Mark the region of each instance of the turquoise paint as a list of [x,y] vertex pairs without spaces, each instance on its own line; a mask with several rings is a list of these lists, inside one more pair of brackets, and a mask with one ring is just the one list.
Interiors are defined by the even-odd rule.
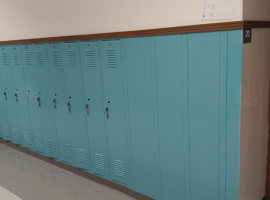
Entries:
[[[114,40],[70,42],[2,46],[0,60],[0,112],[1,137],[43,154],[102,177],[113,181],[158,200],[198,200],[238,200],[240,95],[241,71],[241,30],[174,35],[133,38]],[[11,131],[17,126],[21,136],[15,140]],[[41,146],[37,146],[36,135],[42,136]],[[7,98],[14,100],[9,103],[4,98],[3,92],[7,91]],[[19,101],[15,102],[14,91],[19,93]],[[15,53],[19,53],[19,62],[14,59]],[[41,106],[38,105],[37,96],[41,101]],[[67,105],[69,101],[70,111]]]

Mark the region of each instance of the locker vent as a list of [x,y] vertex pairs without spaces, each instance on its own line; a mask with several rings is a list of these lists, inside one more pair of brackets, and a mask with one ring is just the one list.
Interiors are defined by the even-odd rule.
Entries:
[[96,67],[96,56],[94,51],[92,50],[86,50],[85,53],[85,67]]
[[125,163],[123,161],[117,160],[115,158],[114,163],[115,175],[119,177],[124,178],[125,176]]
[[72,158],[72,153],[73,149],[72,151],[72,146],[68,144],[62,143],[62,149],[63,157],[65,161],[69,161],[70,162]]
[[25,61],[25,65],[27,66],[31,66],[32,64],[31,53],[29,51],[25,51],[24,53]]
[[107,50],[106,51],[106,64],[108,68],[116,68],[117,66],[117,54],[116,50],[113,50],[109,49]]
[[95,168],[99,170],[104,170],[105,168],[105,163],[104,156],[100,154],[98,154],[96,153],[94,157],[95,159]]
[[56,50],[55,50],[53,51],[52,52],[52,63],[53,67],[60,67],[61,65],[61,60],[60,51]]
[[66,61],[67,67],[75,67],[76,65],[76,59],[75,52],[72,50],[66,50]]
[[16,52],[14,53],[13,54],[13,61],[14,63],[13,64],[17,66],[20,65],[20,54]]
[[87,158],[86,153],[87,152],[83,149],[76,149],[76,159],[77,163],[85,163]]
[[43,149],[43,138],[39,135],[35,135],[34,139],[35,143],[35,147],[39,149],[39,150]]
[[24,143],[28,145],[31,145],[31,137],[29,132],[25,131],[24,132]]
[[7,65],[9,65],[8,53],[4,52],[3,51],[1,56],[2,58],[2,64],[6,66]]
[[40,66],[44,66],[45,65],[45,61],[44,54],[43,53],[38,51],[37,53],[36,51],[36,58],[37,66],[39,67]]
[[52,155],[56,155],[57,153],[57,145],[56,141],[50,140],[48,140],[47,143],[48,149],[48,153]]

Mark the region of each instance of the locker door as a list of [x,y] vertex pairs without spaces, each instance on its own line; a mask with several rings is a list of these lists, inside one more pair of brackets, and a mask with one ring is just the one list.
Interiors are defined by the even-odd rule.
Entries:
[[23,66],[22,51],[22,47],[20,46],[12,46],[11,49],[11,58],[14,67],[13,74],[13,79],[16,84],[16,97],[14,93],[15,102],[16,100],[18,107],[18,114],[20,125],[19,123],[20,131],[19,129],[20,135],[20,145],[24,146],[25,147],[30,147],[29,144],[25,144],[24,139],[24,135],[31,135],[31,124],[29,112],[27,102],[27,96],[25,82],[24,71]]
[[11,105],[9,106],[13,108],[11,109],[14,110],[14,114],[10,116],[11,120],[14,124],[12,128],[12,142],[18,144],[22,145],[23,143],[23,132],[21,128],[21,124],[20,120],[21,120],[20,114],[21,116],[20,109],[20,104],[19,100],[21,96],[22,90],[23,78],[24,78],[23,74],[21,70],[21,57],[20,50],[19,46],[12,45],[11,47],[10,45],[10,51],[11,69],[10,80],[12,81],[13,85],[12,91],[10,95]]
[[227,41],[226,32],[210,32],[206,33],[188,34],[188,83],[189,105],[189,126],[190,148],[190,162],[191,200],[204,199],[210,200],[225,199],[225,184],[226,140],[226,65]]
[[129,180],[128,157],[128,141],[126,127],[126,105],[124,92],[123,69],[121,57],[120,41],[116,40],[114,41],[105,41],[101,42],[101,54],[102,66],[104,89],[104,109],[103,113],[105,114],[106,129],[108,138],[108,144],[110,156],[110,173],[112,180],[116,181],[123,184],[128,184]]
[[35,132],[40,134],[35,137],[36,141],[35,143],[37,147],[41,148],[43,153],[48,157],[57,158],[58,156],[58,140],[55,123],[53,112],[52,100],[51,85],[49,70],[47,59],[46,44],[35,44],[34,47],[34,59],[36,72],[35,73],[36,78],[38,87],[38,101],[35,107],[38,111],[37,111],[39,115],[35,117],[39,117],[39,123],[36,131]]
[[105,131],[104,116],[103,91],[101,76],[101,67],[99,55],[99,47],[98,42],[80,42],[80,50],[82,65],[84,85],[85,99],[85,114],[87,118],[88,131],[89,137],[89,141],[91,144],[91,155],[93,166],[93,173],[107,177],[108,175],[108,168],[107,145],[107,140]]
[[[26,99],[28,111],[28,115],[31,122],[31,131],[24,131],[24,138],[23,136],[24,141],[24,145],[30,148],[35,151],[42,152],[41,149],[41,144],[37,142],[37,136],[39,136],[40,135],[38,131],[39,120],[38,105],[37,99],[38,95],[38,88],[35,71],[36,73],[33,50],[33,45],[29,44],[31,45],[23,45],[21,48],[22,57],[23,61],[23,66],[25,79],[26,93]],[[26,111],[27,112],[25,108],[24,111]]]
[[189,195],[188,180],[187,175],[189,174],[188,167],[188,144],[187,135],[185,130],[187,119],[184,108],[187,107],[187,96],[184,92],[187,85],[185,81],[187,73],[186,72],[187,65],[186,52],[186,35],[176,35],[172,36],[163,36],[155,37],[156,61],[157,89],[158,115],[160,153],[161,173],[161,199],[179,200],[180,199],[187,200]]
[[8,106],[8,102],[9,98],[8,97],[9,85],[8,72],[7,72],[10,66],[9,49],[9,47],[7,46],[2,46],[1,49],[1,64],[0,68],[1,72],[1,104],[0,102],[1,110],[1,130],[3,139],[8,140],[12,139],[11,138],[11,130],[9,121]]
[[126,67],[128,95],[129,114],[132,155],[133,176],[134,190],[149,196],[155,199],[159,199],[160,195],[159,159],[158,138],[157,115],[156,92],[155,67],[154,65],[155,61],[153,40],[149,37],[143,38],[134,38],[124,39],[123,41],[125,52],[124,58]]

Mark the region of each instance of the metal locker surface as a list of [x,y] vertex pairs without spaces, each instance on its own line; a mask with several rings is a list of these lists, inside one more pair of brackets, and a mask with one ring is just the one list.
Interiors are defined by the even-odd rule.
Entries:
[[160,173],[161,177],[161,195],[160,199],[164,199],[177,200],[181,199],[185,200],[189,199],[189,186],[188,181],[189,167],[187,164],[189,160],[187,151],[188,147],[188,135],[185,129],[187,122],[187,115],[184,108],[187,107],[187,96],[186,91],[187,84],[186,80],[187,72],[187,60],[186,56],[187,40],[187,35],[174,35],[172,36],[159,36],[155,37],[156,72],[157,88],[158,118],[160,158],[160,165],[161,169]]
[[10,84],[9,86],[10,80],[8,76],[9,73],[8,72],[10,66],[9,47],[7,46],[1,46],[1,54],[0,59],[1,63],[0,64],[1,76],[0,74],[1,82],[0,86],[1,90],[1,96],[0,100],[1,100],[0,106],[1,112],[0,117],[1,115],[1,130],[3,139],[7,140],[11,140],[11,129],[9,120],[8,105],[8,95]]
[[108,168],[108,156],[107,139],[105,129],[104,115],[103,92],[103,86],[101,76],[101,67],[99,51],[99,43],[95,41],[80,42],[80,52],[82,64],[81,64],[83,72],[84,88],[85,97],[84,101],[85,109],[85,116],[87,117],[87,121],[89,141],[91,145],[91,154],[92,172],[102,176],[108,178],[109,173]]
[[153,38],[149,37],[145,37],[143,38],[133,38],[123,39],[124,48],[125,50],[124,61],[126,68],[126,73],[128,93],[128,103],[130,130],[132,153],[132,163],[134,190],[149,196],[155,199],[160,199],[160,176],[158,138],[157,115],[156,83],[155,76],[155,62]]
[[105,117],[106,130],[108,139],[109,157],[110,173],[111,179],[122,184],[127,185],[129,182],[129,160],[128,139],[126,123],[126,99],[125,95],[123,66],[121,58],[120,40],[114,40],[112,41],[100,41],[100,51],[102,63],[102,74],[104,90],[104,102],[103,113]]
[[35,136],[37,147],[39,144],[41,149],[42,147],[42,151],[46,156],[54,158],[58,158],[58,139],[55,122],[53,111],[52,100],[52,96],[50,76],[48,62],[47,57],[46,44],[37,44],[33,46],[34,60],[35,74],[37,82],[38,92],[36,99],[36,103],[34,107],[39,115],[39,123],[37,127],[40,135]]

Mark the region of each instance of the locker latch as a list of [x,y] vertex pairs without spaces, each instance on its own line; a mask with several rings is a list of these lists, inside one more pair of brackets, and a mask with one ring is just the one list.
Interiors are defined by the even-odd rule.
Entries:
[[5,100],[7,100],[7,94],[8,93],[4,92]]
[[71,111],[71,106],[70,102],[67,102],[68,110],[70,113]]
[[38,104],[38,106],[41,107],[41,101],[40,97],[37,98]]
[[86,114],[89,115],[89,104],[86,104],[85,106],[86,110]]
[[107,107],[105,108],[106,114],[106,118],[109,119],[109,108]]
[[56,99],[53,99],[53,103],[55,110],[57,108],[56,103]]
[[15,95],[14,94],[16,102],[18,102],[18,94],[16,92]]

